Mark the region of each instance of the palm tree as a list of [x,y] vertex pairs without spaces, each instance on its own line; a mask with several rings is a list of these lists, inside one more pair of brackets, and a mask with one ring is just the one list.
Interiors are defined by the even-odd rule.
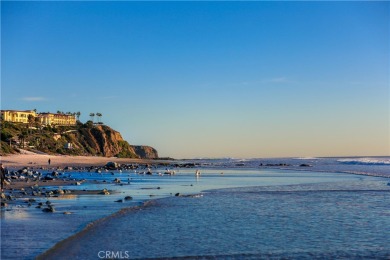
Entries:
[[34,120],[35,126],[38,128],[42,127],[41,126],[41,122],[39,117],[35,117]]
[[90,113],[91,121],[94,122],[95,113],[94,115],[94,113]]
[[18,136],[19,142],[22,148],[24,148],[24,145],[27,134],[24,132],[20,133]]
[[28,129],[30,129],[33,125],[35,121],[35,117],[34,116],[30,114],[29,116],[28,114]]
[[79,110],[76,114],[77,118],[78,121],[79,119],[81,114]]
[[96,113],[97,118],[98,117],[97,121],[98,119],[98,124],[102,123],[100,122],[102,114],[100,113]]
[[28,114],[28,123],[30,127],[34,124],[35,120],[35,117],[34,116],[30,114],[29,116]]

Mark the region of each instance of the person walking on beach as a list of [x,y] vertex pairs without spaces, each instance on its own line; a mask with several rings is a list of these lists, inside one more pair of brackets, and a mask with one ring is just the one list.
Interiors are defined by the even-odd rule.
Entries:
[[1,179],[1,191],[2,193],[4,189],[5,177],[5,170],[2,163],[0,163]]
[[51,163],[51,159],[49,157],[48,161],[48,165],[52,164]]

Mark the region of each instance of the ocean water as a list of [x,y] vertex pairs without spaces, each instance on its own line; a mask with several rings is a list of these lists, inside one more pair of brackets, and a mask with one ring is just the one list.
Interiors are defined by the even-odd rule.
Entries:
[[[242,159],[234,158],[212,159],[201,159],[193,160],[191,161],[204,167],[221,168],[258,168],[261,163],[263,168],[270,168],[266,165],[270,164],[272,165],[285,164],[285,166],[272,166],[271,168],[275,168],[290,170],[311,171],[341,172],[365,175],[376,176],[390,177],[390,156],[383,156],[381,157],[335,157],[331,158],[327,157],[313,157],[291,158],[260,158]],[[310,165],[310,167],[301,167],[302,164]]]
[[388,190],[367,190],[353,182],[353,189],[347,189],[348,185],[340,185],[335,191],[333,184],[327,184],[295,185],[281,188],[277,186],[266,189],[260,187],[227,189],[204,193],[202,197],[185,197],[156,200],[144,207],[118,215],[90,229],[79,239],[75,239],[69,244],[59,246],[57,251],[51,257],[58,259],[92,259],[109,254],[135,259],[156,258],[230,259],[293,258],[301,259],[324,258],[330,259],[341,258],[351,259],[356,258],[385,258],[390,256],[389,242],[390,210],[388,206],[390,201],[390,194]]
[[[175,176],[140,175],[131,171],[100,174],[83,172],[66,173],[74,177],[97,181],[79,186],[61,187],[65,189],[107,189],[117,191],[108,196],[98,195],[85,195],[68,198],[50,198],[57,211],[53,214],[44,213],[33,207],[17,205],[1,212],[1,259],[32,259],[54,246],[42,259],[110,259],[181,258],[200,259],[319,258],[370,258],[385,259],[390,257],[390,189],[388,176],[390,172],[390,157],[374,158],[358,158],[246,159],[208,159],[194,160],[202,174],[199,178],[194,176],[195,169],[178,169]],[[289,164],[288,167],[258,166],[264,164]],[[120,203],[114,201],[132,195],[133,200]],[[116,178],[122,179],[121,185],[111,183]],[[196,196],[173,196],[177,193]],[[71,211],[72,215],[64,215],[63,211]],[[313,167],[301,167],[302,162]],[[152,169],[156,173],[165,169]],[[348,174],[344,172],[353,172],[358,174]]]

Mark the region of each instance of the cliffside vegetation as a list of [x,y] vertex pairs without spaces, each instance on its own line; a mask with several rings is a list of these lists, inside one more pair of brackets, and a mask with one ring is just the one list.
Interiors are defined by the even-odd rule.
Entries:
[[1,121],[1,154],[18,153],[20,148],[23,149],[50,154],[77,155],[87,155],[111,157],[115,156],[123,158],[158,158],[157,152],[154,148],[147,146],[133,146],[123,139],[120,133],[105,125],[94,125],[91,120],[84,124],[78,121],[76,126],[41,126],[36,123],[27,124],[6,122]]

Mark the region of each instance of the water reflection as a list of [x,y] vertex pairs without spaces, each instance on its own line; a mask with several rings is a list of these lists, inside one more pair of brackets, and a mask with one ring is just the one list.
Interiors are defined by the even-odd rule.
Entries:
[[16,220],[27,219],[31,217],[30,211],[27,209],[20,207],[9,207],[11,208],[7,208],[7,210],[1,210],[1,213],[0,213],[2,221],[5,220]]

